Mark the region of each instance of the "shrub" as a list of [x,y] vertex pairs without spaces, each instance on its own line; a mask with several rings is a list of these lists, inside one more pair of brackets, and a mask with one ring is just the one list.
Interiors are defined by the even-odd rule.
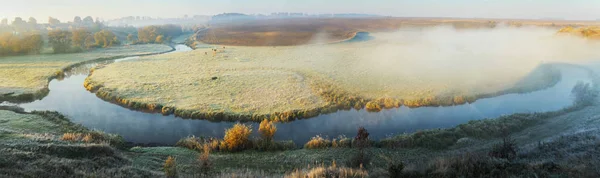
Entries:
[[189,136],[179,140],[175,145],[175,146],[187,148],[193,150],[195,150],[200,151],[200,150],[202,147],[201,143],[204,142],[202,138],[194,136]]
[[331,143],[332,142],[328,140],[324,138],[323,138],[319,135],[316,136],[311,138],[304,146],[304,148],[311,149],[321,149],[330,147]]
[[175,178],[177,177],[176,162],[174,158],[170,156],[169,156],[165,162],[164,166],[163,166],[166,178]]
[[358,149],[358,153],[349,160],[348,165],[352,167],[362,167],[366,165],[370,162],[370,158],[365,152],[365,148],[369,147],[370,143],[369,138],[369,134],[367,130],[363,127],[360,127],[357,132],[357,134],[354,139],[354,146]]
[[362,149],[368,147],[370,143],[369,140],[369,135],[370,135],[367,130],[363,127],[360,127],[357,132],[357,136],[354,139],[354,143],[357,148]]
[[266,141],[270,142],[273,138],[274,135],[277,130],[277,129],[273,122],[266,119],[265,119],[260,123],[259,128],[259,132],[262,138]]
[[227,130],[226,130],[224,138],[220,148],[221,150],[225,150],[233,152],[242,150],[247,149],[251,146],[251,141],[250,143],[249,137],[252,131],[251,126],[243,124],[237,123],[233,126],[233,127]]
[[366,110],[369,112],[378,112],[382,110],[380,105],[379,104],[379,103],[373,101],[366,103]]
[[384,98],[386,99],[380,99],[383,101],[384,107],[384,108],[389,109],[393,108],[397,108],[401,106],[401,104],[399,100],[388,98]]
[[342,135],[343,136],[337,136],[339,137],[334,139],[330,142],[332,143],[331,147],[338,148],[348,148],[352,147],[352,139],[348,138],[347,137]]

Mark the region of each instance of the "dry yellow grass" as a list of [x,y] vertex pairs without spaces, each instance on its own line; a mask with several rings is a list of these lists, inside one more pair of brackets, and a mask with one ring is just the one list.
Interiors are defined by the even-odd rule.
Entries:
[[589,39],[600,40],[600,26],[591,26],[575,28],[568,26],[570,27],[565,27],[559,30],[558,34],[567,34],[579,36],[584,37]]
[[33,94],[47,88],[48,83],[50,78],[62,75],[64,68],[74,64],[94,59],[128,55],[135,55],[153,53],[167,51],[172,48],[164,45],[135,45],[133,46],[128,46],[100,49],[95,50],[83,53],[63,54],[56,54],[34,55],[20,56],[0,57],[0,86],[0,101],[2,101],[2,95],[8,95],[15,96],[25,94]]
[[337,167],[334,160],[331,166],[328,167],[321,165],[308,170],[297,170],[285,176],[287,178],[320,178],[325,177],[346,178],[364,178],[369,177],[368,173],[365,169],[359,168],[361,169],[356,169],[344,167]]
[[479,97],[488,97],[511,92],[527,92],[550,86],[559,79],[557,71],[549,65],[540,64],[556,62],[572,62],[600,57],[600,53],[596,49],[600,44],[569,36],[556,36],[554,29],[530,28],[506,28],[466,30],[456,30],[451,27],[437,27],[426,29],[406,29],[393,33],[373,33],[374,40],[362,42],[290,47],[219,47],[214,56],[211,49],[201,49],[189,52],[153,56],[134,61],[111,64],[95,70],[86,81],[86,87],[90,90],[98,90],[97,96],[136,109],[146,109],[186,117],[221,120],[252,120],[260,122],[264,118],[284,121],[296,118],[307,118],[339,109],[362,108],[370,102],[372,111],[394,108],[403,105],[414,107],[462,104],[473,101]]
[[329,148],[331,145],[331,141],[318,135],[316,136],[311,138],[304,146],[304,148],[309,149],[320,149]]

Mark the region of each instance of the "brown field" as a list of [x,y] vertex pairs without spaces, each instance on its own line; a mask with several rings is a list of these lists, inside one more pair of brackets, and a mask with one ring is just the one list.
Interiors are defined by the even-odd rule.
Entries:
[[394,31],[402,27],[424,27],[442,25],[450,25],[458,29],[473,28],[492,28],[500,24],[508,26],[539,26],[559,28],[569,26],[586,26],[599,24],[598,22],[584,21],[561,21],[527,20],[487,19],[466,19],[400,18],[382,17],[380,18],[309,18],[254,20],[246,21],[242,23],[218,24],[207,29],[197,32],[196,39],[205,43],[212,44],[240,46],[287,46],[308,44],[315,43],[332,43],[350,39],[358,32],[381,32]]

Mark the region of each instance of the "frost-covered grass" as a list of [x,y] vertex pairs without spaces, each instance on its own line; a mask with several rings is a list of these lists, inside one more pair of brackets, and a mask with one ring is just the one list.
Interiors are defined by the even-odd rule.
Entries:
[[8,94],[13,96],[28,93],[35,93],[47,87],[49,78],[56,75],[61,72],[63,68],[76,63],[101,58],[106,58],[129,55],[136,55],[168,51],[171,47],[163,45],[135,45],[131,46],[123,46],[110,48],[98,49],[83,53],[61,54],[54,54],[32,55],[20,56],[0,57],[0,88],[0,95]]
[[202,117],[213,118],[220,115],[262,115],[292,112],[291,117],[302,116],[313,116],[312,111],[323,113],[335,108],[341,109],[362,108],[368,103],[389,109],[403,105],[417,107],[462,104],[473,101],[480,97],[487,97],[508,93],[533,91],[551,86],[561,78],[559,72],[546,63],[559,62],[573,62],[600,56],[593,48],[600,45],[580,38],[555,35],[555,31],[550,29],[528,28],[517,29],[505,28],[478,30],[456,30],[452,28],[439,27],[422,30],[409,29],[393,33],[372,33],[374,39],[364,42],[288,47],[219,47],[215,53],[212,49],[200,49],[190,52],[153,56],[134,61],[112,64],[97,70],[88,78],[89,89],[100,89],[99,96],[135,108],[146,108],[145,104],[151,104],[151,108],[162,106],[184,110],[175,114],[194,117],[199,113],[218,113]]

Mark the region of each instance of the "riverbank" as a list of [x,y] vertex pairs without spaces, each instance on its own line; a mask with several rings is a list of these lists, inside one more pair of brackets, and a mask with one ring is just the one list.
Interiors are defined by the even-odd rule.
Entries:
[[[346,66],[365,62],[356,61],[352,62],[351,58],[342,58],[322,61],[317,57],[304,62],[298,61],[294,54],[298,52],[293,48],[236,47],[207,52],[210,49],[201,49],[190,52],[149,57],[131,62],[108,65],[95,69],[85,81],[84,86],[90,91],[95,92],[98,97],[131,109],[168,115],[172,114],[184,118],[204,119],[216,121],[253,121],[258,122],[267,119],[285,122],[312,117],[341,110],[366,109],[373,112],[405,106],[409,107],[450,106],[472,103],[478,99],[487,98],[513,93],[526,93],[552,87],[561,80],[560,72],[550,64],[543,64],[526,71],[516,72],[509,75],[501,75],[493,81],[485,81],[478,75],[465,76],[481,82],[466,81],[455,77],[440,77],[449,80],[431,79],[406,82],[406,78],[391,77],[379,78],[378,74],[392,75],[384,71],[375,70],[368,65],[361,65],[345,68],[336,65]],[[315,46],[301,47],[321,52],[318,48],[354,49],[358,43],[324,46]],[[453,86],[449,83],[471,83]],[[326,67],[338,66],[333,70]],[[269,56],[264,53],[274,53]],[[472,69],[478,71],[482,69]]]
[[[271,152],[245,151],[234,153],[214,151],[209,155],[210,166],[206,171],[201,168],[200,153],[183,148],[173,147],[124,147],[109,142],[92,143],[81,140],[70,141],[64,139],[66,133],[90,133],[88,129],[74,124],[60,114],[53,112],[18,113],[0,110],[0,150],[4,161],[0,161],[0,175],[17,176],[37,175],[43,171],[45,175],[51,175],[59,177],[69,175],[108,177],[136,176],[151,177],[164,177],[164,163],[169,156],[175,158],[177,172],[181,177],[196,176],[206,173],[212,177],[216,176],[229,177],[233,175],[243,176],[267,176],[280,177],[293,175],[296,169],[306,171],[328,167],[334,163],[339,167],[347,167],[358,152],[355,147],[335,147],[320,149],[298,149]],[[370,177],[390,176],[389,166],[403,163],[404,169],[399,170],[403,175],[422,176],[462,176],[507,175],[586,176],[598,175],[598,167],[597,160],[589,159],[600,155],[600,151],[585,148],[597,148],[600,134],[596,129],[585,129],[600,126],[597,120],[599,107],[596,100],[593,105],[581,105],[560,111],[534,114],[517,114],[500,118],[467,123],[455,128],[428,131],[425,133],[440,133],[435,137],[448,135],[447,131],[459,129],[467,132],[469,127],[481,129],[485,132],[476,132],[453,141],[452,145],[441,147],[426,146],[441,143],[428,138],[432,134],[414,133],[406,136],[420,139],[428,144],[411,147],[386,146],[382,144],[375,144],[365,150],[370,160],[368,164],[364,166]],[[516,154],[515,158],[509,159],[487,156],[505,136],[501,134],[488,134],[485,128],[506,128],[503,126],[514,126],[520,129],[509,128],[508,134],[514,139]],[[527,115],[535,116],[536,122],[527,122]],[[562,155],[563,159],[558,159],[552,155]],[[575,155],[588,155],[583,158]]]
[[84,53],[45,55],[15,56],[0,58],[0,73],[3,77],[0,80],[0,102],[6,101],[14,103],[19,103],[30,102],[42,98],[48,94],[48,83],[54,79],[60,79],[68,71],[78,66],[109,60],[126,57],[151,55],[164,53],[174,50],[170,47],[165,45],[134,45],[132,46],[108,48],[104,49],[99,49]]

